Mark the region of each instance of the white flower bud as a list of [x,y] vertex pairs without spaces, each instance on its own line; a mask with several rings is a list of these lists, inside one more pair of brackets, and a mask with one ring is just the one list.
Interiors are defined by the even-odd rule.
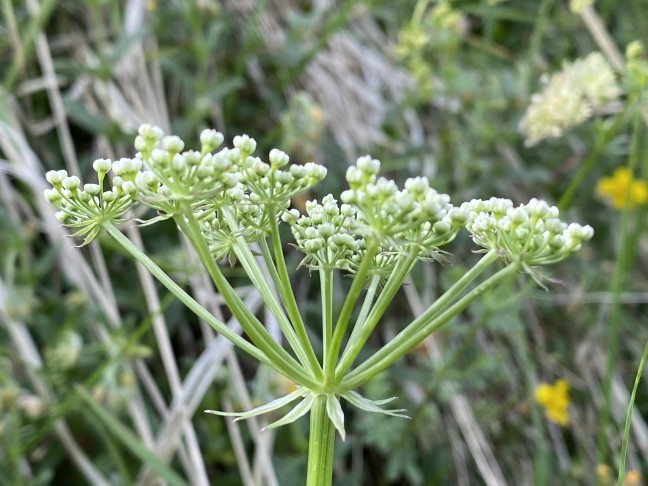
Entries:
[[167,150],[172,153],[178,153],[183,150],[185,145],[183,140],[178,137],[179,136],[167,136],[162,139],[162,146]]
[[355,213],[355,209],[349,204],[343,204],[340,208],[340,214],[346,217],[353,217]]
[[137,192],[137,188],[135,184],[131,181],[125,181],[121,186],[122,191],[126,194],[132,196]]
[[294,177],[297,179],[302,179],[307,176],[307,171],[305,167],[301,165],[291,165],[289,168],[289,173]]
[[317,229],[313,227],[307,227],[305,231],[305,237],[309,239],[313,239],[319,237],[319,233]]
[[513,224],[518,225],[522,224],[527,221],[529,216],[526,210],[522,207],[518,207],[516,208],[509,208],[506,213],[507,216]]
[[[193,151],[188,151],[182,154],[185,164],[192,167],[197,165],[201,162],[202,156],[200,152],[195,151],[191,150]],[[204,159],[209,163],[211,159]]]
[[405,183],[405,189],[406,189],[416,195],[424,194],[429,188],[429,180],[425,177],[416,177],[414,178],[408,178]]
[[443,221],[438,221],[434,224],[433,229],[434,233],[441,235],[444,234],[448,233],[452,228],[451,223],[445,220],[441,220]]
[[289,156],[284,152],[278,149],[274,148],[269,152],[269,159],[271,163],[272,168],[277,169],[283,167],[288,164],[289,160]]
[[112,191],[104,191],[102,195],[102,197],[104,201],[109,203],[115,200],[116,198],[116,194]]
[[283,221],[291,225],[294,225],[297,221],[300,216],[300,215],[299,211],[295,209],[292,209],[288,211],[284,211],[281,216],[282,221]]
[[44,192],[45,199],[50,203],[52,204],[56,204],[60,202],[62,198],[61,194],[57,191],[54,189],[45,189]]
[[345,248],[349,249],[353,251],[357,250],[357,243],[351,235],[347,234],[337,234],[332,237],[332,242],[339,247]]
[[160,140],[163,136],[163,130],[159,127],[148,124],[143,124],[139,126],[138,132],[140,136],[147,140],[156,141]]
[[64,170],[50,170],[45,174],[46,179],[50,184],[55,185],[60,184],[67,176],[67,172]]
[[[151,160],[157,165],[161,165],[166,164],[169,154],[167,151],[162,149],[156,148],[151,153]],[[113,172],[114,170],[114,164],[113,166]]]
[[323,240],[320,238],[314,238],[316,239],[311,239],[306,241],[304,244],[304,248],[306,252],[311,253],[315,252],[322,248],[324,244]]
[[233,142],[234,146],[242,153],[248,155],[254,152],[256,148],[256,141],[252,138],[244,134],[245,135],[235,136]]
[[78,176],[70,176],[63,179],[62,184],[64,188],[73,191],[79,188],[81,183],[81,182]]
[[462,208],[453,207],[447,212],[452,221],[454,225],[464,225],[468,219],[469,215],[467,211]]
[[323,166],[312,162],[308,162],[302,166],[306,169],[306,173],[308,177],[314,180],[319,181],[323,180],[327,174],[327,169]]
[[67,222],[71,219],[71,216],[67,213],[63,211],[57,211],[55,214],[56,219],[61,223],[65,224]]
[[93,162],[93,168],[96,172],[100,174],[104,174],[111,170],[112,165],[112,161],[108,159],[98,159]]
[[324,238],[328,238],[332,236],[335,232],[335,229],[333,225],[328,223],[323,223],[325,224],[321,224],[318,228],[320,236]]
[[178,173],[182,173],[186,167],[185,160],[183,156],[177,153],[173,156],[172,160],[172,164],[171,164],[174,170]]
[[375,175],[379,173],[381,164],[379,160],[373,159],[371,156],[367,155],[357,159],[356,164],[357,168],[362,172],[369,175]]
[[145,151],[148,147],[149,145],[145,138],[140,135],[137,135],[135,139],[134,144],[134,148],[139,152]]
[[357,202],[357,198],[356,191],[350,190],[346,190],[341,193],[340,198],[344,203],[349,203],[346,205],[353,204]]
[[83,190],[88,193],[92,196],[94,196],[98,194],[100,190],[100,186],[97,184],[91,184],[89,183],[84,185]]
[[218,147],[223,143],[224,139],[223,134],[213,129],[206,129],[201,132],[200,137],[200,141],[203,147],[208,151],[210,151]]
[[550,246],[555,249],[560,249],[564,247],[566,243],[566,239],[561,235],[559,234],[555,234],[549,241]]

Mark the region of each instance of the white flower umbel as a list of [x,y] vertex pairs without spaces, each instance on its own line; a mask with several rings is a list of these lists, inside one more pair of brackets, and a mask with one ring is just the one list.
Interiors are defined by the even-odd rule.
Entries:
[[[45,192],[46,198],[59,209],[57,217],[64,224],[78,229],[86,245],[103,229],[197,316],[258,361],[274,369],[296,385],[296,391],[245,413],[208,412],[243,419],[266,413],[297,402],[291,410],[267,427],[279,427],[310,413],[310,435],[307,485],[331,485],[335,431],[345,438],[345,419],[340,401],[344,400],[364,411],[404,417],[403,410],[382,408],[393,399],[370,401],[355,390],[381,372],[462,311],[481,295],[525,270],[540,283],[538,267],[560,261],[579,249],[592,235],[591,227],[560,221],[557,209],[537,199],[516,208],[509,199],[476,200],[453,207],[448,195],[437,192],[424,177],[409,178],[401,189],[393,180],[379,176],[381,162],[366,155],[347,170],[348,189],[337,198],[330,194],[306,203],[305,214],[290,208],[290,200],[323,179],[327,171],[318,164],[290,165],[287,153],[272,148],[266,161],[253,155],[257,143],[247,135],[234,137],[233,148],[220,148],[224,136],[211,129],[200,133],[200,150],[185,149],[184,141],[150,125],[142,125],[135,141],[136,155],[113,162],[99,158],[93,165],[99,184],[87,184],[63,171],[50,171],[46,177],[53,187]],[[113,225],[124,220],[129,209],[138,201],[158,211],[148,224],[171,218],[196,252],[231,313],[243,329],[245,337],[234,332],[194,300],[151,259]],[[422,313],[383,346],[360,363],[356,363],[373,332],[389,308],[416,262],[440,259],[442,249],[465,226],[485,255]],[[321,296],[321,353],[318,357],[296,301],[279,224],[289,224],[298,250],[306,254],[301,264],[318,273]],[[221,259],[240,265],[280,328],[286,347],[272,336],[256,314],[249,310],[218,265]],[[587,69],[579,68],[590,88],[582,91],[590,104],[609,97]],[[350,283],[342,302],[335,302],[334,284],[342,272]],[[490,276],[481,276],[498,261],[504,266]],[[113,174],[111,186],[105,187],[108,173]]]

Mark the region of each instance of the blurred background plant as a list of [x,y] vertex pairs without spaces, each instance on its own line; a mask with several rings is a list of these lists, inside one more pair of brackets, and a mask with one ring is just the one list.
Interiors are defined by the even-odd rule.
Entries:
[[[648,31],[645,0],[583,2],[467,0],[448,1],[322,0],[307,2],[292,0],[103,1],[3,0],[0,45],[0,224],[0,478],[8,484],[144,484],[156,475],[170,484],[300,484],[306,461],[306,425],[300,422],[276,431],[261,432],[263,419],[241,424],[201,414],[203,408],[247,410],[291,389],[292,384],[247,360],[193,317],[106,239],[76,250],[42,197],[48,168],[88,174],[95,158],[132,156],[131,141],[139,123],[154,123],[194,144],[202,128],[214,127],[227,135],[247,133],[258,140],[261,152],[278,145],[296,160],[318,160],[332,175],[313,189],[313,198],[342,189],[334,186],[357,156],[371,152],[400,181],[411,175],[426,175],[455,201],[494,195],[524,202],[535,196],[558,203],[569,218],[594,225],[596,236],[578,256],[556,267],[550,293],[529,284],[494,292],[364,388],[369,399],[399,395],[397,406],[409,409],[412,421],[348,413],[347,441],[337,446],[336,472],[339,484],[612,484],[617,476],[624,418],[635,373],[648,335],[645,225],[648,158],[646,144],[648,61],[640,40]],[[528,114],[557,77],[594,56],[598,65],[587,77],[609,90],[602,102],[584,88],[579,91],[580,115],[540,138],[525,130]],[[127,234],[217,316],[222,305],[186,248],[176,245],[173,224],[144,228],[127,225]],[[451,255],[443,273],[428,265],[417,272],[399,295],[373,343],[396,332],[471,265]],[[648,382],[640,381],[631,423],[625,477],[621,484],[643,484],[648,470]],[[537,398],[542,386],[562,380],[568,385],[566,412],[569,420],[555,424]],[[302,311],[315,316],[320,312],[305,269],[292,277]],[[258,310],[260,303],[235,266],[226,270],[249,307]],[[451,253],[468,256],[471,245],[465,233],[452,244]],[[265,317],[271,332],[277,324]]]

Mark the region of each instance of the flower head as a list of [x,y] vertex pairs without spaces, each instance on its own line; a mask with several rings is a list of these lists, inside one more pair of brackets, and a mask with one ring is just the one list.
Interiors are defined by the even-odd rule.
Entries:
[[601,54],[595,51],[586,57],[564,66],[563,70],[551,76],[542,76],[541,81],[545,86],[542,92],[534,94],[531,98],[531,103],[520,122],[519,129],[526,137],[526,145],[531,146],[546,138],[559,137],[568,129],[584,122],[610,102],[617,100],[621,94],[621,90],[617,83],[613,70]]
[[549,205],[544,201],[533,198],[526,204],[514,207],[511,200],[498,198],[492,198],[488,200],[475,200],[462,204],[461,208],[469,214],[466,226],[476,244],[488,251],[495,250],[504,259],[510,261],[520,261],[527,272],[536,277],[533,267],[559,262],[579,249],[582,243],[593,237],[593,230],[589,225],[582,226],[576,223],[567,224],[559,218],[559,211],[557,207]]
[[569,390],[569,383],[563,379],[559,379],[553,384],[548,384],[544,383],[537,386],[535,390],[535,400],[544,410],[547,417],[551,421],[563,426],[569,422],[568,408],[570,403],[568,394]]
[[622,167],[615,170],[612,176],[601,178],[598,183],[596,188],[597,194],[616,209],[622,209],[625,207],[633,208],[648,202],[648,184],[642,180],[637,180],[633,178],[631,173],[628,168]]
[[[98,184],[91,183],[82,185],[81,180],[76,176],[69,176],[65,170],[53,170],[47,172],[46,179],[53,187],[44,191],[45,198],[60,210],[56,214],[57,219],[66,226],[79,229],[73,236],[85,236],[82,246],[88,244],[101,232],[102,224],[106,222],[123,222],[125,215],[136,201],[138,191],[135,182],[142,166],[141,160],[124,158],[114,162],[106,159],[98,159],[93,164],[93,168],[97,174]],[[109,188],[105,186],[106,176],[110,171],[113,175],[112,184]]]

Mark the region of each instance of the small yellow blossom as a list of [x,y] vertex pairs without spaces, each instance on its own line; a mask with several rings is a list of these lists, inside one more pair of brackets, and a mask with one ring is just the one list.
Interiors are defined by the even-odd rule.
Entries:
[[596,467],[596,474],[598,482],[603,485],[611,484],[613,480],[611,468],[607,464],[599,463]]
[[640,485],[642,481],[642,477],[640,472],[636,470],[631,470],[626,473],[626,474],[624,478],[624,486],[638,486]]
[[628,168],[623,167],[617,169],[612,176],[601,178],[597,185],[597,194],[603,198],[616,209],[623,209],[627,204],[630,209],[648,202],[648,186],[644,181],[634,179]]
[[559,379],[552,385],[543,383],[537,386],[535,390],[535,399],[538,404],[542,406],[548,419],[562,426],[567,425],[569,418],[568,414],[569,400],[568,392],[569,390],[569,383],[563,379]]

